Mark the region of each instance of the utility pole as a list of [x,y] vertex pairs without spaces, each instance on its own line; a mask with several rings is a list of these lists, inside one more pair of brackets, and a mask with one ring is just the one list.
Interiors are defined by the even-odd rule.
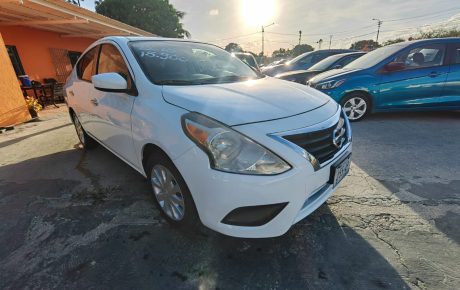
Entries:
[[333,35],[330,35],[329,42],[329,51],[331,48],[331,46]]
[[301,44],[301,40],[302,32],[303,31],[299,30],[299,46]]
[[374,19],[371,20],[376,21],[377,21],[378,29],[377,31],[376,42],[378,44],[380,29],[383,22],[382,20],[374,18]]
[[276,23],[274,23],[264,26],[263,25],[261,31],[262,35],[262,53],[261,53],[262,55],[260,56],[264,57],[264,34],[265,28],[266,28],[275,24]]
[[323,41],[323,39],[319,39],[321,40],[317,41],[318,45],[318,50],[321,50],[321,46]]

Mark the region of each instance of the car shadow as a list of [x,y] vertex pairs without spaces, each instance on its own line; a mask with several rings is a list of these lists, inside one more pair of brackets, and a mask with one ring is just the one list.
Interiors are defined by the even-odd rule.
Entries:
[[403,203],[408,206],[420,216],[430,222],[450,239],[460,245],[460,229],[456,225],[460,224],[460,216],[457,212],[460,198],[460,178],[458,174],[458,167],[460,163],[460,155],[457,148],[460,143],[460,111],[440,111],[434,112],[381,113],[372,115],[360,122],[352,123],[353,137],[353,162],[366,173],[374,178]]
[[143,177],[100,146],[94,151],[69,150],[0,167],[0,267],[0,288],[22,288],[175,289],[367,289],[375,288],[409,289],[399,272],[360,234],[353,229],[340,224],[327,205],[296,225],[282,237],[266,239],[238,239],[225,236],[202,227],[197,230],[176,229],[164,222],[154,204],[149,188]]

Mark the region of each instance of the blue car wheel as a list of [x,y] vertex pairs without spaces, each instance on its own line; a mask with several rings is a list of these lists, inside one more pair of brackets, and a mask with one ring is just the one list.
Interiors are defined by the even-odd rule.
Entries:
[[349,120],[353,122],[358,121],[363,119],[370,110],[370,101],[369,97],[362,93],[352,93],[346,96],[341,102],[343,109]]

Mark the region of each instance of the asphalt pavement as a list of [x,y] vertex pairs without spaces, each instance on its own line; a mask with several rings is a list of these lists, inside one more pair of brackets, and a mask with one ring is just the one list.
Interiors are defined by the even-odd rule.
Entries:
[[176,230],[163,221],[154,205],[149,186],[143,177],[102,147],[86,152],[80,149],[75,132],[64,108],[43,111],[42,121],[24,124],[0,135],[0,289],[286,289],[458,289],[460,282],[460,112],[391,113],[374,115],[363,121],[353,124],[353,162],[350,174],[329,201],[310,216],[297,224],[285,236],[268,239],[240,239],[227,237],[204,228],[194,232]]

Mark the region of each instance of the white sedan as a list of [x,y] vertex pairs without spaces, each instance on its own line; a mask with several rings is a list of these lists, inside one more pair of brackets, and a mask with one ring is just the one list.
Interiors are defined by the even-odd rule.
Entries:
[[155,202],[165,219],[174,225],[190,227],[202,224],[223,234],[239,237],[270,237],[282,235],[294,224],[304,218],[326,201],[349,170],[351,151],[351,129],[348,121],[339,105],[326,95],[307,86],[263,76],[232,55],[214,45],[175,39],[128,37],[109,37],[97,41],[88,48],[79,60],[65,86],[67,104],[79,138],[85,149],[101,144],[148,179],[155,197]]

